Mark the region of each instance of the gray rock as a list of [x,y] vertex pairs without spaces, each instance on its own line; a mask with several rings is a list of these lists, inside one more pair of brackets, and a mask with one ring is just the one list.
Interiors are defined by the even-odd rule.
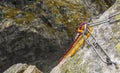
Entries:
[[[120,68],[118,69],[113,65],[107,65],[101,61],[101,60],[92,48],[88,47],[85,46],[82,50],[80,47],[80,50],[75,54],[76,55],[72,57],[68,57],[64,60],[51,71],[51,73],[68,73],[66,72],[71,73],[120,73]],[[112,24],[111,25],[109,22],[105,23],[104,23],[98,26],[92,28],[94,29],[92,33],[95,37],[97,40],[97,41],[101,46],[109,55],[112,61],[113,61],[118,64],[117,65],[119,68],[120,66],[120,58],[119,54],[120,54],[119,48],[120,46],[118,41],[119,39],[114,37],[120,37],[120,34],[118,34],[120,31],[119,32],[120,27],[119,26],[120,22],[116,22]],[[114,14],[118,12],[120,12],[120,10],[117,9],[120,7],[119,2],[120,4],[120,0],[117,0],[115,4],[102,15],[101,15],[99,19],[95,20],[98,21],[100,21],[104,19],[108,18],[108,16]],[[119,15],[117,15],[111,18],[114,20],[119,19],[120,17]],[[105,59],[106,59],[103,53],[99,51],[100,55]],[[91,38],[87,39],[90,40],[91,40]],[[99,49],[95,48],[98,50],[101,50]]]

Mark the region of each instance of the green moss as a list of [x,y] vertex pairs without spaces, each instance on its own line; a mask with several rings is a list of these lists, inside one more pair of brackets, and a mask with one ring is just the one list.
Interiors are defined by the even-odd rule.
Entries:
[[[21,24],[24,22],[32,22],[35,18],[35,14],[31,12],[26,12],[19,9],[6,7],[3,7],[5,11],[4,16],[6,18],[11,19],[15,19],[16,23]],[[24,16],[20,18],[16,18],[17,14],[19,14],[21,12],[25,14]]]
[[[55,24],[65,24],[63,25],[67,26],[67,31],[69,36],[72,37],[73,37],[76,32],[77,27],[78,29],[78,24],[82,22],[83,21],[87,21],[89,19],[90,15],[90,13],[86,10],[85,9],[83,5],[79,3],[73,3],[72,1],[64,0],[65,1],[57,0],[44,0],[45,5],[45,9],[46,7],[50,12],[51,10],[50,16],[51,14],[52,18],[55,22]],[[32,22],[35,18],[35,13],[26,12],[19,9],[12,8],[6,7],[4,7],[6,12],[4,14],[6,19],[7,18],[15,19],[16,23],[21,24],[25,22]],[[15,18],[19,11],[20,12],[21,12],[25,14],[22,18]],[[43,16],[47,15],[46,12],[45,13],[42,9],[38,9],[38,13],[39,11],[40,15],[45,15]],[[34,8],[34,4],[29,4],[31,5],[28,5],[29,8]],[[37,0],[38,2],[42,0]]]
[[45,26],[49,29],[48,33],[51,35],[55,35],[54,34],[56,30],[51,27],[47,25]]
[[[58,24],[65,24],[63,25],[67,26],[67,31],[69,36],[72,37],[73,37],[76,32],[77,27],[78,29],[78,24],[82,22],[83,21],[87,21],[91,15],[90,14],[88,10],[86,10],[84,6],[82,5],[84,4],[80,4],[81,2],[77,0],[75,4],[73,1],[67,0],[44,0],[43,4],[44,2],[45,4],[45,8],[49,10],[51,12],[50,14],[57,25]],[[25,12],[21,10],[7,7],[4,9],[6,9],[5,18],[12,18],[12,19],[16,16],[18,11],[21,11],[25,13],[25,16],[22,18],[16,18],[15,21],[19,24],[21,24],[25,22],[32,22],[35,18],[35,14],[33,13]],[[104,9],[99,10],[102,11],[106,10],[106,4],[102,1],[104,0],[100,1],[102,0],[96,0],[96,4],[98,4],[98,8],[99,7]],[[40,12],[40,15],[45,15],[43,16],[47,15],[42,9],[38,9],[38,12]],[[32,4],[28,5],[29,8],[33,8],[35,7],[34,4]],[[38,2],[43,0],[36,0]]]
[[109,8],[111,6],[108,6],[104,0],[96,0],[96,4],[98,9],[99,9],[100,12],[103,12]]
[[89,19],[90,15],[91,14],[87,12],[89,11],[85,10],[86,9],[82,6],[83,5],[79,3],[81,2],[74,4],[76,3],[71,2],[73,1],[63,0],[65,1],[57,0],[46,0],[48,1],[44,1],[46,6],[47,6],[48,10],[49,8],[51,12],[51,16],[53,17],[56,24],[65,24],[63,25],[67,26],[67,31],[69,36],[73,37],[76,32],[77,27],[78,29],[78,24],[82,22],[83,21],[87,21]]
[[26,12],[24,17],[22,18],[17,18],[16,21],[15,19],[16,23],[21,24],[24,22],[30,23],[31,22],[35,19],[35,17],[34,13]]
[[6,13],[4,15],[5,18],[14,18],[20,10],[18,9],[12,8],[8,8],[7,10],[6,8]]

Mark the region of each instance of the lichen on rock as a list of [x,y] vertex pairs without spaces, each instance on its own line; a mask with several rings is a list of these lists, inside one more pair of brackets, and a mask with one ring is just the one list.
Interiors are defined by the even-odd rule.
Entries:
[[[53,71],[57,68],[59,73],[68,73],[66,72],[71,73],[119,73],[120,71],[120,69],[116,69],[114,65],[107,65],[101,61],[101,60],[96,53],[92,48],[93,47],[86,47],[90,45],[86,44],[84,48],[79,50],[76,54],[75,56],[71,57],[68,58],[70,59],[66,59],[64,63],[64,60],[63,63],[59,65],[58,65],[50,72],[53,73],[57,73],[57,71]],[[115,22],[111,24],[112,23],[107,22],[105,23],[100,24],[102,25],[95,26],[93,27],[93,31],[92,33],[95,37],[97,41],[104,50],[108,53],[112,60],[113,61],[116,63],[117,63],[118,67],[120,67],[120,57],[119,51],[120,47],[119,49],[120,44],[119,46],[120,40],[119,42],[120,34],[120,29],[119,31],[120,27],[119,26],[120,22]],[[95,21],[103,21],[104,19],[106,20],[112,15],[120,12],[120,10],[118,10],[119,6],[119,0],[117,0],[115,4],[111,7],[104,13],[98,18],[100,19],[95,19]],[[118,19],[119,19],[119,14],[114,16],[109,20],[112,21]],[[104,53],[100,52],[100,55],[105,59],[103,54]],[[88,40],[92,42],[91,36]],[[75,62],[79,61],[80,60],[79,64]],[[80,52],[83,52],[83,55],[81,56],[82,53]],[[95,48],[98,50],[100,49]],[[94,20],[93,21],[94,23]]]

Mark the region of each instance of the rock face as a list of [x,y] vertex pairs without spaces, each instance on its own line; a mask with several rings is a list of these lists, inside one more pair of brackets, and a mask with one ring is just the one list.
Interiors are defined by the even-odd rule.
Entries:
[[[51,73],[120,73],[120,68],[118,69],[115,68],[114,65],[107,65],[101,61],[97,54],[94,51],[91,46],[87,46],[89,45],[87,44],[86,43],[84,48],[79,50],[76,55],[71,58],[72,57],[69,57],[62,62],[51,71]],[[107,54],[108,53],[112,60],[113,61],[117,63],[118,67],[120,67],[120,50],[119,52],[120,48],[120,22],[116,22],[112,23],[106,22],[107,23],[102,23],[102,24],[98,26],[94,26],[93,29],[94,29],[92,33],[94,35],[98,42],[101,46],[102,48],[106,50]],[[99,19],[98,19],[93,22],[97,21],[101,21],[106,20],[111,16],[117,13],[120,13],[120,9],[119,11],[120,5],[120,0],[117,0],[116,3],[103,14],[102,15]],[[116,15],[110,18],[110,21],[114,21],[115,20],[120,19],[120,14]],[[92,40],[91,38],[87,39],[90,41],[90,39],[92,44]],[[102,56],[104,58],[103,54],[101,53],[100,53]],[[97,50],[99,50],[98,48]]]
[[[96,16],[105,11],[111,5],[107,4],[106,4],[108,0],[89,0],[91,1],[83,0],[56,0],[8,0],[0,0],[0,69],[1,67],[0,72],[1,73],[9,67],[14,64],[18,63],[22,63],[33,64],[35,65],[41,70],[45,73],[48,73],[55,66],[57,61],[67,48],[70,43],[74,38],[76,33],[76,29],[81,21],[85,21],[89,20],[89,17],[94,16]],[[112,1],[114,0],[110,0],[108,1]]]
[[33,65],[30,65],[18,63],[19,64],[16,64],[12,66],[4,72],[2,73],[43,73]]
[[[53,36],[51,31],[49,31],[47,27],[43,24],[33,24],[37,26],[32,28],[28,27],[23,27],[13,23],[11,20],[7,20],[4,24],[1,25],[0,37],[0,42],[1,48],[0,46],[1,54],[0,52],[1,56],[0,60],[1,64],[0,65],[2,70],[3,70],[12,65],[16,63],[24,63],[33,64],[39,67],[40,67],[40,65],[42,70],[46,68],[46,72],[48,68],[49,69],[48,65],[49,66],[53,66],[57,60],[60,54],[62,53],[59,52],[63,52],[65,47],[60,45],[65,44],[67,45],[69,40],[66,33],[62,34],[62,31],[61,33],[57,32],[56,33],[55,32],[56,36]],[[66,41],[61,43],[61,41],[64,41],[64,40]],[[54,64],[51,65],[52,61]],[[64,48],[63,49],[63,50],[60,49]],[[63,35],[60,35],[61,34]],[[53,58],[54,57],[56,58]]]

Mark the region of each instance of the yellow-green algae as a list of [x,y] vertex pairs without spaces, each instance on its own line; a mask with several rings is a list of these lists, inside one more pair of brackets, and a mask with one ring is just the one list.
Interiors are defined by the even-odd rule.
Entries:
[[115,49],[119,54],[120,52],[120,43],[117,43],[116,47],[115,45]]

